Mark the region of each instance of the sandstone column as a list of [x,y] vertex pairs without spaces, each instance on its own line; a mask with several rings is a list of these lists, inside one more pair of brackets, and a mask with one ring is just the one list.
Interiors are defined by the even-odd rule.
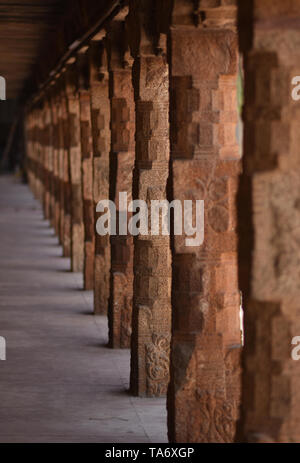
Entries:
[[62,176],[63,201],[64,209],[63,214],[64,216],[62,232],[63,240],[63,257],[71,257],[71,189],[70,166],[70,139],[69,126],[67,102],[65,80],[65,73],[66,69],[64,67],[63,73],[60,79],[61,110],[61,117],[63,142],[63,153]]
[[36,101],[33,114],[33,148],[34,170],[34,182],[33,191],[36,199],[41,199],[40,190],[40,141],[39,137],[40,133],[39,127],[40,121],[40,109],[38,104]]
[[45,136],[45,106],[44,95],[43,92],[40,96],[40,105],[41,109],[40,109],[39,132],[40,154],[40,160],[41,168],[40,172],[41,192],[41,203],[44,215],[45,217],[46,201],[46,185],[47,181],[46,162]]
[[[114,19],[109,27],[108,40],[110,83],[111,113],[111,198],[117,206],[117,222],[121,214],[126,215],[127,211],[127,204],[123,207],[119,202],[119,193],[127,193],[127,203],[132,202],[132,184],[135,155],[135,108],[132,81],[132,59],[129,52],[127,35],[125,29],[125,21]],[[133,237],[128,234],[111,236],[111,289],[110,306],[108,315],[109,323],[109,345],[114,348],[129,348],[131,336],[133,281]]]
[[60,243],[64,248],[64,238],[65,222],[64,224],[65,207],[64,200],[65,202],[64,179],[65,151],[64,146],[64,132],[63,109],[63,98],[61,84],[61,79],[60,75],[56,75],[56,86],[57,90],[56,99],[57,123],[57,136],[58,164],[58,185],[59,207],[59,218],[58,235]]
[[83,205],[84,229],[84,289],[89,290],[93,289],[94,285],[94,267],[95,245],[94,218],[93,191],[93,152],[91,122],[91,101],[89,87],[89,67],[88,60],[87,49],[86,47],[78,53],[77,60],[77,66],[79,74],[79,90],[80,112],[81,151],[82,161],[82,183]]
[[32,113],[31,109],[26,111],[25,119],[25,123],[26,143],[26,161],[28,180],[29,186],[32,192],[33,184],[33,169],[32,148],[32,136],[33,138],[32,129]]
[[43,176],[43,148],[42,144],[43,140],[42,133],[42,106],[41,101],[38,101],[38,106],[36,114],[36,148],[37,170],[37,197],[41,204],[43,203],[43,182],[42,184]]
[[68,112],[69,138],[70,173],[71,187],[71,223],[72,227],[71,240],[71,269],[75,272],[79,272],[83,270],[84,252],[84,236],[83,213],[82,186],[81,155],[80,120],[80,108],[78,90],[78,79],[76,63],[72,60],[67,64],[66,75],[66,89]]
[[52,105],[52,96],[53,90],[51,85],[47,90],[47,101],[49,109],[48,116],[47,116],[49,131],[49,168],[50,172],[49,185],[50,196],[49,213],[49,221],[52,225],[54,224],[55,202],[55,187],[54,164],[54,136],[55,134],[53,122]]
[[233,442],[238,411],[239,393],[239,351],[240,341],[239,309],[240,301],[237,280],[237,246],[235,198],[239,170],[239,151],[236,133],[238,121],[237,102],[237,86],[238,52],[234,1],[204,1],[174,0],[169,38],[170,75],[171,162],[172,200],[193,200],[193,220],[195,220],[196,200],[204,200],[204,243],[188,247],[185,236],[174,236],[172,246],[173,258],[172,309],[173,310],[171,368],[171,379],[168,397],[168,413],[169,437],[172,442]]
[[[262,1],[240,2],[240,38],[244,59],[245,83],[244,128],[244,151],[243,174],[240,180],[239,199],[239,277],[245,315],[245,345],[243,357],[242,414],[237,439],[249,442],[300,442],[300,416],[299,393],[300,389],[299,362],[291,359],[292,338],[300,334],[299,299],[300,294],[299,277],[299,226],[300,221],[299,154],[299,143],[300,103],[292,99],[292,78],[300,75],[299,59],[300,55],[300,33],[298,25],[300,18],[300,1],[283,2]],[[255,18],[251,25],[250,18]]]
[[53,180],[54,192],[53,217],[53,226],[55,230],[57,236],[59,236],[60,222],[60,184],[59,171],[60,149],[59,123],[58,106],[58,93],[57,84],[54,80],[52,83],[51,94],[52,92],[51,99],[52,120],[53,130]]
[[45,143],[45,155],[46,159],[45,163],[46,173],[46,177],[45,190],[46,188],[45,197],[45,218],[50,221],[51,213],[51,174],[52,176],[51,167],[51,109],[49,103],[48,97],[46,92],[45,96],[44,107],[44,121]]
[[[167,196],[166,190],[169,171],[169,83],[168,66],[163,49],[158,49],[155,33],[151,28],[156,24],[152,14],[153,1],[130,1],[129,26],[131,52],[134,59],[133,71],[136,111],[136,155],[134,179],[134,198],[146,201],[149,212],[151,208],[150,201],[155,200],[164,200]],[[140,235],[135,237],[134,250],[134,287],[131,356],[131,390],[133,394],[143,396],[162,396],[166,394],[169,378],[169,358],[171,323],[171,261],[169,236],[152,235],[146,236]]]
[[37,167],[36,167],[35,144],[36,129],[35,124],[35,108],[30,108],[27,119],[27,125],[28,135],[27,139],[28,141],[27,146],[27,150],[29,162],[29,182],[31,190],[36,197],[36,173]]
[[[107,64],[107,55],[103,35],[96,37],[91,43],[89,55],[90,61],[91,110],[92,118],[93,152],[93,192],[95,219],[95,223],[100,215],[96,211],[96,207],[99,201],[105,199],[109,199],[109,170],[110,148],[111,137],[110,130],[110,113],[109,84]],[[95,235],[95,255],[94,310],[95,314],[107,314],[110,289],[110,239],[108,235],[104,236]]]

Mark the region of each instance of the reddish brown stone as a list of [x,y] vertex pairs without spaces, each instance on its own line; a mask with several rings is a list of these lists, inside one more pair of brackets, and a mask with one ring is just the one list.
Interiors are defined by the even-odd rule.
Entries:
[[59,77],[56,82],[57,90],[56,104],[57,116],[57,138],[58,160],[58,184],[59,206],[60,210],[59,215],[59,223],[58,236],[61,244],[64,248],[65,215],[65,207],[64,200],[65,202],[64,179],[65,151],[64,148],[64,123],[63,118],[62,95],[61,83]]
[[77,72],[75,63],[71,63],[67,66],[66,75],[66,88],[68,111],[69,138],[70,142],[69,150],[70,162],[71,196],[72,200],[71,212],[72,220],[71,253],[71,267],[73,271],[78,272],[83,270],[84,254],[84,236],[83,213],[82,186],[81,155],[80,122],[80,108],[78,90]]
[[63,192],[64,216],[64,226],[62,231],[63,239],[63,253],[64,257],[71,257],[71,230],[72,232],[71,223],[71,189],[70,166],[70,152],[69,148],[70,144],[68,112],[65,82],[65,75],[63,74],[61,81],[61,115],[63,135],[63,147],[64,151],[62,171]]
[[44,131],[45,149],[45,168],[46,172],[45,185],[45,191],[44,208],[45,218],[50,220],[51,214],[51,174],[52,176],[51,167],[51,142],[52,144],[51,135],[51,109],[49,105],[49,101],[47,95],[45,95],[44,106]]
[[243,174],[240,179],[239,198],[239,281],[243,296],[245,336],[245,345],[243,356],[242,409],[238,432],[238,440],[249,442],[300,442],[299,400],[299,363],[291,358],[292,338],[300,333],[299,311],[299,243],[298,239],[299,201],[299,102],[292,99],[292,77],[300,75],[299,62],[300,47],[296,45],[300,39],[299,26],[299,2],[275,2],[263,1],[251,3],[253,10],[245,10],[246,5],[240,4],[240,16],[245,22],[245,14],[251,13],[252,24],[248,19],[248,27],[243,33],[242,45],[244,56],[245,85]]
[[[128,197],[128,204],[132,199],[132,179],[135,157],[135,110],[131,68],[132,60],[129,54],[124,21],[116,20],[111,23],[109,30],[108,39],[110,81],[111,113],[111,173],[110,177],[111,187],[111,198],[117,206],[117,214],[127,212],[120,209],[119,198],[119,193],[126,192]],[[122,236],[111,236],[111,273],[110,306],[108,314],[109,322],[109,346],[116,348],[130,348],[132,309],[133,283],[133,239],[132,235]]]
[[[166,191],[169,172],[169,94],[168,65],[164,54],[156,55],[156,37],[147,36],[152,16],[152,2],[130,1],[129,28],[131,53],[134,57],[133,75],[136,109],[136,159],[134,179],[134,199],[145,200],[150,207],[150,200],[166,200]],[[132,394],[143,396],[162,396],[166,394],[169,378],[169,358],[171,323],[171,258],[169,236],[140,236],[135,237],[134,272],[134,288],[131,353],[131,374],[130,381]]]
[[[237,282],[237,246],[235,200],[239,170],[239,156],[236,132],[238,119],[236,86],[238,57],[236,32],[231,31],[233,7],[214,8],[215,4],[205,3],[205,8],[194,9],[193,2],[175,1],[169,40],[171,64],[171,155],[173,200],[204,200],[204,242],[200,247],[186,247],[185,236],[175,236],[173,248],[173,320],[171,374],[168,403],[169,439],[176,442],[231,442],[234,438],[239,399],[238,381],[233,378],[230,369],[239,372],[239,365],[234,366],[227,360],[233,345],[241,344],[239,317],[240,299]],[[195,18],[199,19],[199,28],[195,28]]]
[[53,197],[53,220],[52,224],[54,228],[57,235],[59,236],[60,226],[60,179],[59,175],[60,159],[60,146],[59,123],[58,108],[59,98],[57,94],[58,92],[57,86],[55,82],[54,82],[51,89],[51,107],[52,115],[53,137],[53,182],[54,186]]
[[77,63],[79,74],[79,89],[80,111],[81,152],[82,158],[82,183],[83,205],[84,237],[84,289],[89,290],[94,289],[94,267],[95,245],[93,195],[93,152],[91,122],[91,100],[89,86],[89,73],[88,56],[85,50],[78,54]]
[[[93,167],[94,174],[93,181],[93,194],[95,217],[95,224],[100,215],[96,211],[96,207],[99,201],[105,199],[109,199],[109,171],[110,149],[111,136],[110,133],[110,111],[109,88],[109,81],[107,65],[107,54],[104,41],[100,41],[96,40],[91,42],[90,53],[90,81],[92,122],[92,126],[94,162]],[[94,310],[95,314],[105,314],[108,310],[108,306],[110,290],[110,240],[108,235],[103,237],[96,234],[95,243],[95,270],[94,293]]]

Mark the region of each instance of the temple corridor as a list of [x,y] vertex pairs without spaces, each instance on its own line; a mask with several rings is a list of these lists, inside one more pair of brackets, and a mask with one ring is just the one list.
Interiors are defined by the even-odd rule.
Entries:
[[0,442],[27,442],[180,443],[300,443],[300,231],[300,0],[21,0],[17,2],[0,0],[0,174],[0,339]]
[[27,186],[22,184],[12,176],[0,176],[0,316],[1,336],[5,337],[7,345],[7,360],[0,363],[1,392],[0,411],[0,442],[22,443],[31,442],[90,442],[121,443],[134,442],[138,443],[167,442],[166,415],[165,399],[154,399],[131,397],[128,392],[130,350],[107,349],[108,331],[106,316],[93,316],[92,291],[82,291],[82,274],[69,272],[70,263],[68,258],[62,258],[62,250],[52,228],[43,216],[40,204],[33,197]]

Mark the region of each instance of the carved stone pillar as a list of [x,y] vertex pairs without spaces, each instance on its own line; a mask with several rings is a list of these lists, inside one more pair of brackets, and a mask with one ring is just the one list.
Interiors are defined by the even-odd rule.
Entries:
[[43,114],[42,104],[39,100],[37,104],[36,117],[36,156],[37,164],[36,187],[36,196],[39,201],[43,206],[43,170],[44,164],[43,141],[43,122],[42,118]]
[[69,123],[66,92],[65,69],[63,69],[63,73],[60,78],[60,82],[61,116],[62,144],[63,154],[63,160],[61,168],[61,178],[62,186],[61,184],[62,191],[61,193],[63,197],[63,224],[61,224],[61,228],[63,251],[63,257],[71,257],[71,191],[70,168],[70,144]]
[[46,156],[45,165],[46,172],[45,193],[45,218],[50,221],[51,215],[51,180],[52,172],[51,159],[52,161],[51,154],[51,131],[52,133],[51,124],[51,109],[49,103],[49,99],[46,93],[44,103],[44,129],[45,151],[45,158]]
[[[134,179],[134,199],[145,200],[150,212],[152,200],[165,200],[167,196],[167,183],[169,172],[169,81],[168,66],[165,55],[157,49],[156,37],[151,29],[155,22],[152,15],[153,1],[130,1],[129,24],[131,54],[134,58],[133,75],[136,109],[136,157]],[[135,237],[134,248],[134,287],[131,356],[131,390],[133,394],[143,396],[162,396],[166,394],[169,378],[169,356],[171,325],[171,261],[169,236],[154,235],[148,234]]]
[[94,285],[94,267],[95,245],[94,218],[93,189],[93,152],[91,122],[91,100],[89,86],[89,67],[87,49],[85,48],[78,53],[77,62],[77,66],[79,74],[79,90],[80,112],[81,142],[82,168],[82,183],[83,205],[84,231],[84,289],[89,290],[93,289]]
[[30,141],[29,146],[29,154],[31,161],[30,160],[31,169],[31,173],[30,180],[31,190],[36,198],[37,196],[37,174],[38,170],[37,168],[36,141],[37,131],[36,122],[37,118],[36,117],[36,113],[37,109],[34,107],[30,110],[29,119],[30,135],[29,138]]
[[44,94],[40,94],[40,109],[39,132],[40,156],[40,175],[41,193],[41,197],[40,199],[44,215],[45,217],[46,199],[46,189],[47,177],[46,162],[46,158],[45,133],[45,109]]
[[[99,39],[91,42],[90,50],[89,54],[90,58],[90,81],[91,103],[93,145],[93,169],[94,173],[93,186],[93,192],[95,221],[97,221],[99,215],[95,212],[98,201],[109,198],[109,169],[110,147],[111,138],[110,131],[110,111],[109,88],[107,61],[107,56],[104,41]],[[107,313],[110,288],[110,240],[108,235],[104,236],[95,235],[95,265],[94,298],[94,310],[95,314],[103,314]]]
[[32,125],[33,125],[32,118],[33,120],[32,112],[32,108],[31,110],[27,110],[25,118],[25,122],[26,144],[26,159],[27,173],[29,186],[31,190],[32,192],[33,190],[33,159],[32,154],[33,138],[33,134]]
[[[128,204],[132,199],[132,183],[135,158],[135,109],[131,67],[132,59],[129,54],[128,43],[125,27],[125,22],[120,20],[114,20],[110,25],[108,36],[111,112],[111,173],[110,177],[111,185],[111,198],[117,206],[117,220],[119,215],[127,213],[127,203],[124,211],[119,201],[119,193],[126,193]],[[130,348],[132,313],[133,279],[133,238],[130,234],[122,235],[111,236],[111,287],[110,306],[108,315],[109,325],[109,345],[114,348]]]
[[71,189],[71,224],[72,228],[71,239],[71,270],[77,272],[83,271],[84,251],[84,235],[83,212],[82,185],[81,156],[80,118],[80,108],[78,90],[78,78],[77,69],[75,63],[71,61],[67,66],[66,73],[66,90],[68,110],[69,140],[70,171]]
[[[58,75],[56,79],[56,100],[57,122],[57,141],[56,139],[58,154],[58,180],[59,212],[59,216],[58,235],[60,243],[64,247],[65,214],[65,205],[64,172],[65,160],[64,137],[63,105],[63,99],[60,76]],[[64,249],[63,252],[64,255]]]
[[233,442],[238,411],[239,393],[239,347],[241,343],[239,316],[240,300],[237,281],[237,246],[235,198],[240,167],[238,143],[236,134],[238,121],[237,90],[238,52],[234,1],[204,1],[174,0],[169,35],[170,76],[171,160],[172,198],[181,201],[192,200],[195,212],[195,200],[204,200],[204,243],[196,246],[187,246],[185,235],[173,237],[173,275],[172,294],[173,322],[171,358],[171,379],[168,397],[168,413],[169,437],[171,442]]
[[40,199],[40,194],[39,196],[40,190],[39,186],[40,184],[39,178],[40,176],[40,164],[39,129],[39,108],[37,104],[35,105],[33,116],[33,148],[34,170],[34,175],[33,190],[34,194],[37,199]]
[[48,217],[49,221],[53,226],[54,222],[55,202],[55,189],[54,166],[54,132],[52,112],[52,95],[53,91],[51,86],[46,91],[46,142],[46,146],[48,162],[49,178],[49,203],[48,207],[49,211],[49,215]]
[[59,165],[60,155],[60,144],[59,127],[58,104],[58,91],[57,86],[55,81],[53,81],[51,89],[51,108],[52,114],[53,136],[53,185],[54,189],[53,200],[53,220],[52,224],[56,233],[59,237],[60,223],[60,182],[59,171],[60,163]]
[[245,339],[243,358],[242,403],[241,419],[237,439],[249,442],[300,442],[299,391],[300,384],[299,363],[291,358],[292,338],[300,334],[299,301],[300,292],[299,279],[299,230],[298,223],[300,219],[299,158],[299,139],[300,103],[292,99],[292,78],[300,75],[299,59],[300,55],[299,2],[240,1],[240,28],[241,48],[244,54],[245,89],[244,120],[244,147],[243,174],[240,179],[239,196],[239,279],[243,296]]

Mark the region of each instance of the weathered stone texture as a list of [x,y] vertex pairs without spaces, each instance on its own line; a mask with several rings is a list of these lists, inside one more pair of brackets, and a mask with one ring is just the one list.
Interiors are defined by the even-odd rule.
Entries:
[[78,91],[78,86],[77,73],[75,62],[68,65],[66,72],[66,88],[68,111],[68,117],[70,148],[69,154],[70,158],[71,199],[72,232],[71,241],[71,269],[76,272],[82,271],[84,263],[84,235],[83,212],[82,187],[81,152],[80,123],[80,105]]
[[93,187],[93,151],[91,121],[91,100],[89,86],[89,69],[88,56],[86,52],[81,52],[78,56],[77,64],[79,69],[79,89],[80,111],[81,152],[82,158],[82,183],[83,205],[84,239],[84,289],[89,290],[93,289],[94,285],[94,267],[95,245],[94,218]]
[[[186,236],[175,236],[173,242],[173,287],[172,292],[173,322],[171,366],[171,380],[168,399],[169,435],[172,442],[231,442],[234,438],[239,402],[239,363],[230,362],[233,347],[241,344],[239,316],[240,299],[237,281],[237,245],[235,199],[240,168],[236,133],[238,120],[236,83],[238,64],[237,35],[232,29],[232,8],[225,6],[218,9],[220,2],[199,2],[199,9],[194,9],[193,2],[175,1],[169,41],[171,60],[171,158],[173,199],[188,200],[204,200],[204,241],[201,246],[188,247],[185,242]],[[195,17],[201,20],[198,28],[194,26]]]
[[[107,53],[105,44],[105,40],[96,40],[91,42],[90,53],[90,84],[91,98],[93,149],[94,156],[93,161],[93,194],[95,217],[95,224],[100,215],[96,211],[96,206],[100,200],[109,199],[109,181],[110,147],[111,140],[110,127],[110,110],[109,87],[109,79],[107,63]],[[94,310],[95,314],[103,314],[107,313],[110,293],[110,261],[111,257],[110,242],[110,237],[96,234],[95,241]]]
[[[291,339],[299,333],[299,239],[299,121],[300,115],[299,102],[293,101],[291,94],[293,87],[291,83],[293,77],[299,75],[300,35],[298,28],[299,20],[299,1],[284,2],[256,1],[252,5],[254,22],[248,26],[242,37],[245,69],[245,99],[244,116],[245,132],[243,174],[240,179],[239,200],[239,276],[245,312],[245,345],[243,357],[242,412],[237,439],[249,442],[300,442],[299,399],[299,366],[291,357]],[[244,22],[245,5],[241,5],[240,16]]]
[[58,148],[58,177],[59,199],[59,205],[60,209],[59,218],[59,230],[58,234],[60,242],[64,249],[64,242],[65,220],[65,200],[64,177],[65,154],[64,143],[64,132],[63,111],[63,107],[61,83],[58,75],[57,84],[57,97],[56,101],[57,109],[57,132],[58,140],[57,138]]
[[60,84],[61,88],[61,121],[62,125],[63,147],[62,181],[64,213],[63,228],[62,227],[63,251],[64,257],[71,257],[71,235],[72,231],[71,216],[71,189],[70,166],[70,153],[69,149],[70,143],[69,124],[65,80],[65,75],[62,75]]
[[60,164],[61,146],[61,142],[59,122],[59,98],[58,93],[57,82],[53,82],[51,89],[51,107],[52,113],[53,135],[53,202],[54,200],[53,207],[53,222],[52,224],[58,237],[60,238],[60,221],[61,215],[60,202],[61,198],[60,193]]
[[[152,9],[151,1],[138,2],[133,0],[130,4],[129,26],[131,51],[134,58],[133,75],[136,109],[136,158],[134,180],[134,198],[146,201],[150,212],[150,200],[163,200],[167,198],[167,182],[169,174],[169,73],[165,54],[156,55],[156,37],[147,36]],[[166,394],[169,380],[169,361],[171,322],[171,257],[169,236],[152,236],[136,236],[134,246],[134,287],[131,352],[131,390],[133,394],[143,396],[162,396]]]
[[[117,207],[117,215],[127,214],[127,203],[124,209],[119,203],[119,193],[127,193],[128,205],[132,198],[132,185],[135,156],[135,112],[134,95],[132,83],[132,60],[129,56],[128,42],[124,21],[113,21],[108,31],[108,46],[110,81],[111,119],[111,157],[110,194]],[[111,273],[110,306],[108,315],[109,323],[109,346],[116,348],[129,348],[131,339],[133,283],[133,237],[128,234],[124,236],[111,236]]]
[[45,218],[50,220],[52,214],[51,207],[51,187],[52,165],[52,134],[51,113],[51,109],[49,103],[48,97],[45,95],[44,118],[44,125],[45,147],[45,191],[44,208]]

